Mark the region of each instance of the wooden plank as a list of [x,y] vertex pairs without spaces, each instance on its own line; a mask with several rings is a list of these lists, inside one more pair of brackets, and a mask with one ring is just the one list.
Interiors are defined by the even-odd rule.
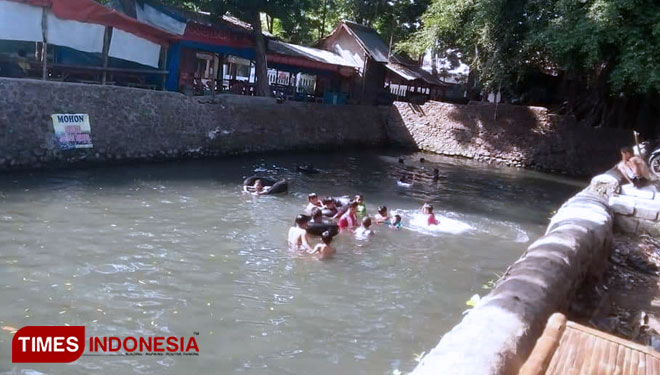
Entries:
[[547,371],[546,369],[546,374],[554,374],[558,373],[558,368],[561,364],[564,357],[570,354],[570,343],[572,339],[572,331],[565,330],[565,331],[560,340],[559,346],[555,352],[549,365]]
[[583,335],[583,339],[585,343],[578,357],[579,367],[579,375],[590,375],[589,370],[590,365],[596,338],[590,335]]
[[652,356],[646,355],[647,363],[647,375],[660,375],[659,371],[660,369],[660,362]]
[[647,355],[644,353],[638,353],[639,357],[638,358],[637,375],[645,375],[647,374],[646,367],[647,369],[647,364],[646,359]]
[[579,375],[579,370],[576,365],[578,362],[579,338],[582,334],[574,330],[572,332],[573,338],[571,344],[568,348],[568,355],[566,361],[567,375]]
[[47,38],[47,20],[48,8],[44,7],[42,10],[42,37],[43,41],[42,46],[42,80],[47,80],[47,62],[48,56],[47,49],[48,51],[47,45],[48,47]]
[[599,331],[595,329],[587,327],[571,321],[569,321],[565,324],[569,327],[607,340],[612,341],[630,348],[644,353],[652,356],[656,358],[660,359],[660,353],[656,351],[649,347],[629,341],[607,333]]
[[630,371],[627,373],[630,375],[638,375],[638,366],[639,362],[640,352],[636,350],[631,350],[631,352]]
[[558,350],[562,350],[562,355],[559,359],[557,365],[554,370],[554,374],[560,374],[567,373],[571,368],[576,356],[577,350],[576,344],[578,339],[576,331],[567,329],[564,335],[567,340],[560,342],[560,346]]
[[105,26],[103,46],[102,50],[103,64],[102,85],[105,85],[107,81],[107,75],[108,71],[107,70],[109,62],[109,51],[112,35],[113,28],[109,26]]
[[614,375],[623,375],[624,366],[625,362],[625,356],[627,348],[622,346],[618,346],[618,348],[616,362],[615,366]]
[[566,318],[563,314],[555,313],[548,320],[548,322],[541,336],[537,341],[529,357],[522,367],[519,373],[521,375],[539,375],[545,373],[548,367],[550,361],[558,346],[564,332],[566,322]]
[[631,367],[631,362],[632,350],[629,348],[625,347],[625,355],[623,365],[623,369],[622,374],[626,375],[630,375]]
[[618,355],[619,347],[620,346],[608,340],[608,351],[607,360],[603,369],[603,374],[614,374],[616,369],[616,362]]
[[591,355],[588,368],[588,374],[596,374],[601,360],[603,357],[603,353],[605,345],[607,341],[595,338],[594,346]]

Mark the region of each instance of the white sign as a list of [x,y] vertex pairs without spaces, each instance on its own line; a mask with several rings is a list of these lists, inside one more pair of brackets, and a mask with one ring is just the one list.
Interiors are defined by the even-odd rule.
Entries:
[[61,150],[64,150],[80,148],[92,148],[91,129],[88,114],[52,114],[51,116],[53,123],[55,138]]

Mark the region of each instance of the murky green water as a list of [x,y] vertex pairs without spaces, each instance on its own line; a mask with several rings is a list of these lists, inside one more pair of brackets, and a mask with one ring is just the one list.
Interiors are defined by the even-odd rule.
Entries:
[[[459,321],[467,299],[474,293],[485,294],[481,286],[517,258],[531,240],[543,234],[550,212],[581,187],[580,183],[533,172],[496,168],[464,161],[426,155],[425,173],[415,161],[421,154],[408,155],[408,170],[422,176],[434,167],[440,168],[441,181],[403,189],[394,183],[406,169],[397,163],[398,154],[373,152],[326,155],[267,156],[84,170],[7,174],[0,176],[0,327],[0,373],[21,374],[391,374],[393,369],[412,370],[416,355],[434,346],[442,334]],[[376,227],[377,234],[367,243],[342,233],[334,242],[339,254],[325,262],[293,256],[286,248],[286,232],[296,214],[304,208],[306,193],[314,191],[321,195],[364,194],[371,214],[382,203],[407,215],[426,201],[434,203],[437,213],[469,225],[474,229],[462,234],[424,233],[407,229],[396,232]],[[86,336],[189,336],[198,331],[199,357],[83,357],[72,364],[11,364],[11,327],[66,324],[86,326]],[[290,195],[253,197],[240,193],[240,181],[255,170],[291,179]],[[324,172],[310,177],[294,173],[294,165],[307,159]]]

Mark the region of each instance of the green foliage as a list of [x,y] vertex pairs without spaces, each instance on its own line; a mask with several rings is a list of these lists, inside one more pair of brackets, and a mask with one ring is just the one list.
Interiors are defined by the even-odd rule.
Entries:
[[434,0],[422,17],[423,26],[410,40],[399,44],[397,48],[416,53],[431,48],[441,51],[451,48],[459,48],[467,58],[472,68],[486,87],[494,88],[501,86],[504,91],[514,92],[517,81],[528,71],[563,71],[572,76],[588,77],[592,81],[603,78],[608,83],[612,93],[623,92],[647,93],[657,91],[660,87],[660,3],[653,0]]

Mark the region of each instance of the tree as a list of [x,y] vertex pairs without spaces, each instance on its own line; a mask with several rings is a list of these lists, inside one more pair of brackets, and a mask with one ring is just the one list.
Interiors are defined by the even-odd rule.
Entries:
[[[429,48],[437,48],[441,51],[451,48],[459,48],[471,65],[471,69],[483,85],[492,89],[499,87],[512,99],[524,95],[522,82],[533,73],[551,72],[562,77],[572,94],[565,93],[570,109],[578,116],[591,117],[590,124],[605,124],[628,108],[620,106],[625,102],[644,102],[660,111],[654,99],[660,90],[660,3],[653,0],[434,0],[422,17],[423,26],[411,39],[399,44],[399,48],[410,51],[423,51]],[[631,118],[627,113],[622,119]]]

